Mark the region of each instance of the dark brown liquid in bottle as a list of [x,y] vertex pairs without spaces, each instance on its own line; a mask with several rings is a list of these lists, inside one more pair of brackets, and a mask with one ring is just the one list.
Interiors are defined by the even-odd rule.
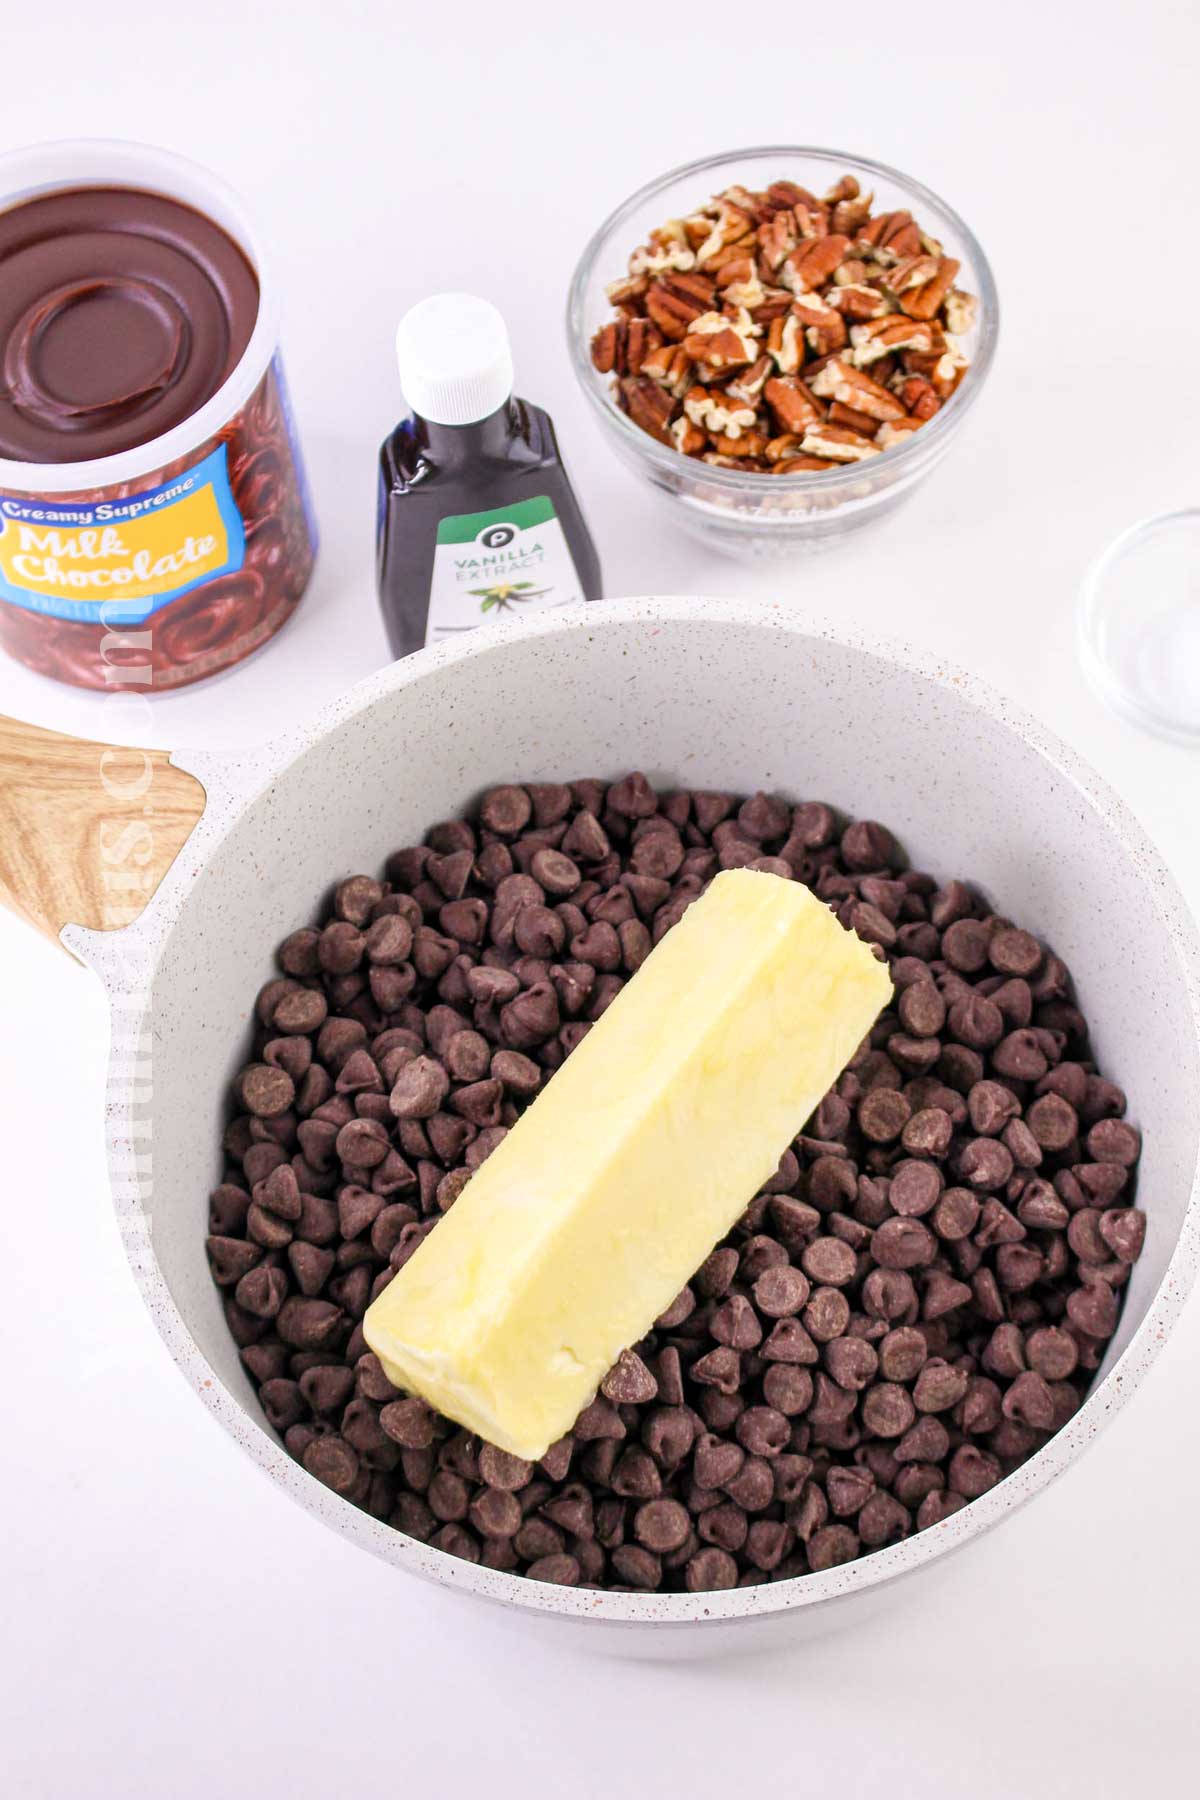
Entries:
[[[596,551],[562,464],[552,423],[546,412],[514,396],[487,418],[467,425],[441,425],[416,417],[403,421],[381,447],[377,551],[378,592],[389,644],[396,658],[496,617],[518,618],[535,607],[600,598],[601,576]],[[511,511],[512,521],[480,517]]]

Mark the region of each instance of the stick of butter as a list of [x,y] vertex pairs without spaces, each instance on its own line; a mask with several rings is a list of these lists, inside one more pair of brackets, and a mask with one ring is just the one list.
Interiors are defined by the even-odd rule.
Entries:
[[365,1313],[364,1333],[391,1380],[500,1448],[534,1461],[570,1429],[619,1353],[642,1338],[777,1167],[780,1157],[847,1063],[892,993],[887,968],[804,885],[746,869],[720,873],[669,932],[470,1181],[453,1207]]

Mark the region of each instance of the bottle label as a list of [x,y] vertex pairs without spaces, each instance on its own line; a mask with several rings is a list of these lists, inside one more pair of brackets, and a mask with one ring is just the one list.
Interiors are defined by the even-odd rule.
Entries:
[[170,480],[133,494],[102,491],[99,498],[51,500],[0,494],[0,600],[59,620],[114,625],[137,624],[192,588],[242,568],[245,550],[244,526],[230,488],[224,443]]
[[583,589],[568,548],[563,528],[548,497],[540,496],[484,512],[444,517],[438,527],[425,641],[428,646],[497,619],[518,623],[533,614],[583,600]]

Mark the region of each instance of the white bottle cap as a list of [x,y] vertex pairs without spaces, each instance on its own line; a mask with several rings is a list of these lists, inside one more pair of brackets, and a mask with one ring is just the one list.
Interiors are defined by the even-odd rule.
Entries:
[[506,327],[500,312],[488,302],[469,293],[451,292],[431,296],[411,308],[398,325],[396,344],[401,381],[408,404],[417,415],[432,422],[448,425],[463,425],[483,419],[498,409],[513,392],[512,355]]

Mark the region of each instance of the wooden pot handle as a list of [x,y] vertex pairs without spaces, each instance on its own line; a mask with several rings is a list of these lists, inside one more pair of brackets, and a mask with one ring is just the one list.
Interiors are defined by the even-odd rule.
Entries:
[[196,777],[170,765],[167,752],[111,746],[63,735],[0,715],[0,901],[56,941],[64,925],[77,924],[103,931],[119,929],[140,917],[205,808],[205,790]]

